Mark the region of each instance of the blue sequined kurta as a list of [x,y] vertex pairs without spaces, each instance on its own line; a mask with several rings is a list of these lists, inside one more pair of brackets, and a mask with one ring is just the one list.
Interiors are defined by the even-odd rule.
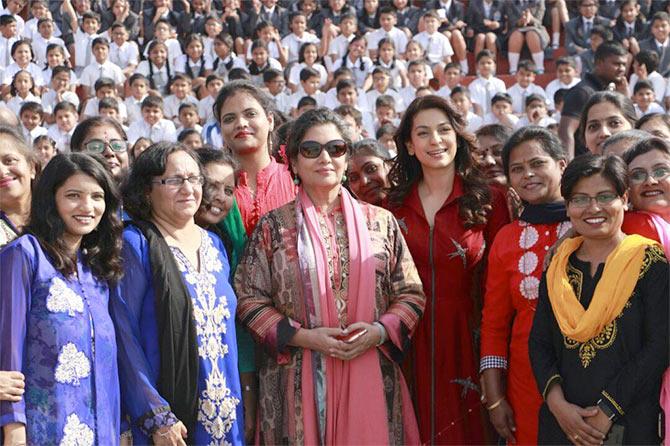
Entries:
[[[208,445],[243,444],[243,418],[235,336],[236,297],[229,283],[229,266],[223,245],[217,237],[203,230],[199,258],[199,272],[176,247],[171,249],[192,300],[199,348],[198,411],[195,432],[188,432],[189,443]],[[125,274],[117,290],[112,295],[111,313],[117,329],[119,346],[119,370],[124,411],[130,416],[134,441],[139,444],[149,443],[148,437],[153,430],[174,423],[176,419],[166,402],[156,388],[160,366],[160,357],[155,310],[155,299],[147,240],[136,227],[130,226],[124,232],[124,256]]]
[[18,403],[0,402],[0,424],[25,423],[28,444],[43,445],[47,444],[114,445],[119,443],[119,422],[120,416],[116,345],[113,325],[108,312],[109,290],[106,283],[98,281],[80,258],[77,263],[77,276],[65,277],[56,270],[34,236],[24,235],[5,246],[0,253],[0,369],[21,371],[26,377],[26,392],[22,401]]

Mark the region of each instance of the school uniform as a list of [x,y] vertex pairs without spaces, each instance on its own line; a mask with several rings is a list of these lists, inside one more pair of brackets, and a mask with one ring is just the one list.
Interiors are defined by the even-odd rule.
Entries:
[[[64,49],[66,58],[69,58],[70,55],[63,40],[57,37],[53,36],[47,39],[38,34],[32,40],[31,44],[35,57],[35,63],[39,66],[47,66],[47,47],[51,44],[56,44],[60,46]],[[0,38],[0,61],[4,61],[2,53],[3,46],[2,38]]]
[[276,109],[284,113],[290,113],[291,108],[290,105],[291,102],[290,95],[285,92],[287,91],[283,91],[278,94],[274,96],[270,94],[270,98],[274,101]]
[[[50,88],[45,92],[42,95],[41,101],[44,113],[49,114],[53,114],[53,109],[58,103],[56,91]],[[72,103],[78,110],[80,102],[77,94],[71,91],[67,91],[62,94],[62,100]]]
[[85,67],[81,74],[80,81],[81,85],[88,87],[93,89],[96,81],[103,77],[112,79],[116,85],[123,85],[125,81],[125,76],[120,67],[106,59],[102,64],[96,61]]
[[[300,74],[303,69],[308,67],[306,63],[294,64],[289,73],[289,83],[299,86],[300,84]],[[319,73],[320,77],[320,81],[319,86],[321,88],[326,85],[328,77],[328,73],[323,65],[319,63],[314,63],[311,68],[315,69]]]
[[609,24],[610,22],[607,18],[600,16],[595,16],[591,19],[587,19],[580,15],[568,21],[565,25],[565,46],[568,54],[573,56],[577,54],[577,46],[588,50],[590,47],[591,31],[595,25],[603,26],[606,28],[610,28]]
[[395,46],[396,56],[404,53],[405,52],[408,41],[407,35],[400,29],[394,26],[391,30],[387,32],[382,28],[372,31],[365,36],[368,44],[368,48],[378,48],[380,41],[385,38],[392,40]]
[[365,81],[370,74],[374,66],[373,62],[370,58],[365,56],[358,59],[354,62],[347,56],[346,58],[337,60],[333,65],[333,72],[342,66],[352,69],[354,79],[358,88],[363,88]]
[[430,34],[424,31],[414,36],[413,40],[419,43],[424,50],[427,59],[432,64],[442,63],[446,57],[450,57],[454,55],[454,52],[449,41],[445,35],[437,32]]
[[390,70],[391,78],[391,87],[399,91],[402,87],[402,73],[406,74],[407,70],[405,61],[399,59],[395,59],[389,64],[386,63],[379,59],[375,63],[374,67],[384,67]]
[[401,113],[407,108],[402,98],[398,92],[388,87],[384,93],[381,93],[377,90],[373,88],[366,93],[366,98],[367,102],[370,106],[373,112],[376,108],[376,101],[380,96],[385,95],[391,96],[395,102],[395,109],[396,113]]
[[25,98],[21,98],[20,96],[13,96],[6,102],[6,106],[18,117],[20,117],[20,110],[23,105],[28,102],[40,103],[40,98],[29,92]]
[[561,89],[565,89],[568,90],[580,82],[580,78],[574,77],[571,83],[567,84],[563,84],[559,79],[554,79],[546,86],[544,95],[546,99],[548,106],[549,110],[555,110],[554,96],[556,92]]
[[205,60],[204,55],[198,60],[194,61],[186,54],[182,54],[177,60],[175,67],[175,72],[179,73],[183,73],[189,75],[193,79],[200,77],[205,77],[205,73],[207,69]]
[[55,146],[57,150],[61,153],[70,153],[70,146],[71,138],[76,126],[71,130],[66,132],[62,131],[58,128],[57,124],[52,124],[48,129],[48,136],[55,141]]
[[314,95],[309,95],[303,92],[297,92],[289,96],[289,110],[296,109],[300,100],[304,97],[309,96],[315,99],[317,103],[317,107],[323,107],[325,103],[325,95],[322,91],[317,91]]
[[[167,39],[164,43],[168,50],[168,61],[173,68],[176,64],[177,60],[183,53],[181,49],[181,45],[177,39]],[[143,52],[143,57],[148,60],[149,54],[148,50],[153,40],[148,42]]]
[[215,74],[221,77],[226,81],[228,80],[228,74],[232,69],[239,68],[248,71],[244,59],[231,52],[224,60],[215,55],[213,58],[206,57],[205,62],[206,70],[211,70],[213,74]]
[[145,60],[140,62],[136,70],[136,72],[145,76],[150,82],[151,87],[159,91],[163,92],[167,91],[167,86],[171,76],[174,71],[172,69],[168,69],[167,63],[160,68],[155,65],[149,60]]
[[288,63],[297,62],[299,59],[299,51],[303,44],[308,43],[314,43],[317,47],[317,52],[320,43],[320,39],[315,35],[306,31],[305,30],[302,37],[298,37],[295,33],[291,33],[285,36],[281,41],[283,46],[288,49]]
[[[653,86],[655,97],[656,102],[662,103],[665,94],[667,83],[666,79],[662,76],[655,70],[647,75],[647,80],[651,82]],[[630,78],[628,83],[630,96],[632,97],[634,93],[634,88],[637,83],[639,79],[637,74],[633,73]]]
[[128,140],[131,145],[135,143],[140,137],[144,137],[148,138],[153,142],[165,141],[170,142],[177,142],[177,135],[174,123],[170,120],[166,119],[162,119],[153,126],[149,125],[144,119],[130,123],[128,131]]
[[495,95],[497,93],[501,93],[506,92],[505,82],[493,76],[488,79],[479,76],[468,85],[468,89],[470,92],[471,101],[481,107],[483,115],[487,113],[491,110],[491,100]]
[[3,75],[3,79],[2,84],[8,85],[12,82],[14,75],[18,72],[23,70],[29,72],[33,78],[34,82],[36,86],[41,87],[45,85],[40,68],[35,64],[31,62],[27,67],[21,68],[14,62],[5,68]]
[[24,137],[28,144],[32,145],[37,137],[45,135],[48,135],[48,131],[45,127],[37,126],[33,129],[29,130],[21,124],[21,130]]
[[[43,81],[43,85],[48,86],[51,84],[53,69],[50,67],[41,70],[40,77]],[[73,70],[70,70],[70,86],[79,86],[80,82],[78,77]]]
[[[483,118],[482,122],[482,126],[486,125],[495,124],[499,124],[503,125],[496,115],[491,112],[486,114]],[[520,118],[512,114],[507,115],[513,126],[512,128],[514,128],[518,122]]]
[[101,35],[96,33],[92,34],[88,34],[82,31],[80,27],[74,32],[75,64],[75,70],[79,75],[83,69],[96,60],[92,53],[92,42]]
[[477,130],[483,126],[483,118],[476,114],[469,110],[465,119],[467,124],[466,125],[466,130],[471,133],[475,133]]
[[193,104],[197,106],[198,102],[197,98],[191,95],[187,95],[184,99],[179,99],[173,94],[172,94],[164,98],[163,109],[165,119],[171,119],[176,121],[178,116],[179,111],[179,107],[183,104],[188,103]]
[[[82,114],[88,117],[99,116],[99,99],[96,97],[92,97],[87,101],[86,105]],[[127,110],[125,104],[118,98],[116,98],[119,110],[119,119],[123,122],[127,122],[128,118]]]
[[142,101],[146,98],[147,94],[138,100],[132,95],[126,98],[123,102],[126,108],[128,115],[128,122],[130,123],[142,120],[141,105]]
[[334,39],[330,42],[328,49],[328,54],[330,57],[323,58],[329,71],[333,71],[333,66],[337,61],[342,59],[346,53],[350,42],[356,36],[353,34],[347,37],[341,34]]
[[6,38],[0,34],[0,66],[7,67],[13,63],[13,60],[11,56],[11,49],[14,43],[20,39],[16,36],[14,37]]
[[531,84],[525,88],[522,87],[517,83],[511,87],[506,91],[512,98],[512,105],[514,114],[522,115],[525,111],[525,102],[526,98],[532,94],[537,94],[544,98],[545,96],[545,90],[535,84]]
[[136,67],[139,62],[139,49],[136,42],[127,41],[120,46],[114,42],[110,43],[109,60],[123,70],[129,66],[134,64]]
[[664,43],[658,42],[653,36],[640,42],[639,41],[640,51],[647,50],[656,52],[659,57],[659,64],[657,70],[660,74],[667,77],[670,73],[670,36]]
[[177,135],[179,138],[179,136],[183,131],[188,130],[194,130],[199,133],[197,134],[202,134],[203,127],[201,125],[197,124],[194,127],[190,128],[187,129],[180,125],[176,130]]
[[655,102],[652,102],[647,109],[648,110],[643,111],[637,104],[634,105],[636,114],[638,118],[639,119],[646,115],[656,113],[661,113],[661,114],[665,113],[665,109],[662,106]]

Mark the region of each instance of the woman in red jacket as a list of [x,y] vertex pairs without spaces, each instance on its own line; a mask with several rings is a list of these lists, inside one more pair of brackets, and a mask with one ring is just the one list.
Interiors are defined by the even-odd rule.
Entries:
[[539,127],[525,127],[514,133],[504,146],[502,154],[504,171],[509,183],[525,204],[519,220],[508,224],[499,231],[489,253],[486,288],[483,313],[480,368],[484,402],[489,412],[490,419],[497,431],[508,443],[525,444],[537,444],[538,415],[542,400],[534,380],[528,353],[528,339],[536,307],[544,257],[550,247],[571,227],[560,191],[561,176],[566,164],[566,157],[559,139],[549,131]]
[[476,143],[473,136],[465,131],[464,121],[446,99],[436,96],[427,96],[415,100],[406,111],[395,138],[398,156],[390,174],[391,182],[396,185],[389,195],[389,204],[403,231],[423,283],[427,304],[423,319],[414,338],[414,385],[422,441],[427,443],[480,444],[485,441],[478,382],[475,332],[480,315],[478,301],[486,248],[492,241],[498,229],[508,221],[504,194],[500,190],[489,188],[482,175],[473,165],[471,151]]

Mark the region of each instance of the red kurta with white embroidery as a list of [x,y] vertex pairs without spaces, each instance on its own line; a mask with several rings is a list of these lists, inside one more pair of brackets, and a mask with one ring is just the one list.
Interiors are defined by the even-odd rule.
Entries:
[[517,430],[514,434],[518,444],[537,444],[538,413],[542,402],[531,368],[528,351],[528,340],[534,317],[544,258],[550,248],[571,226],[569,222],[546,224],[532,224],[522,221],[516,221],[505,226],[498,232],[489,255],[481,334],[481,368],[507,368],[507,398],[514,412],[514,418]]
[[[427,299],[426,309],[414,339],[414,390],[422,442],[436,444],[481,444],[485,442],[484,425],[479,396],[478,373],[474,334],[479,318],[476,312],[473,290],[482,284],[473,283],[485,257],[487,244],[491,244],[498,229],[509,222],[504,194],[500,189],[492,189],[493,208],[486,225],[465,229],[459,216],[458,200],[463,194],[462,180],[456,176],[452,192],[436,215],[433,229],[428,225],[415,184],[401,207],[392,210],[398,220],[420,275]],[[431,430],[431,417],[435,418]]]

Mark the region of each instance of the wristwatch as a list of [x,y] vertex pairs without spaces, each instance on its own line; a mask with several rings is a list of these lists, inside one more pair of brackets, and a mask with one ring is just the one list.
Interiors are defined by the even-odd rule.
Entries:
[[610,406],[607,404],[601,399],[597,402],[597,405],[602,412],[608,417],[608,419],[612,421],[616,416],[617,414],[611,410]]

